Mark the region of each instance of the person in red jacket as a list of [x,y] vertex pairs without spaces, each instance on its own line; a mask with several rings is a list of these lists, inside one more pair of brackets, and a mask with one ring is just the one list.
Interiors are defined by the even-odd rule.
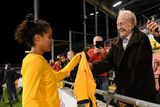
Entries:
[[[91,63],[100,61],[106,54],[107,56],[107,51],[106,49],[108,48],[104,48],[104,42],[102,37],[100,36],[95,36],[93,39],[93,46],[94,44],[93,48],[89,49],[87,53],[90,59],[89,62],[91,62]],[[108,76],[107,72],[103,73],[102,73],[97,76],[94,77],[96,81],[97,87],[95,88],[102,90],[108,90]],[[97,94],[96,96],[98,100],[100,100],[104,102],[106,101],[106,98],[103,98],[103,96]]]

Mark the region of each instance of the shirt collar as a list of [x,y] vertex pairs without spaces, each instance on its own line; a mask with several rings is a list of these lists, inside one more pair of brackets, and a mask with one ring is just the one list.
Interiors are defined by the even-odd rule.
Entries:
[[133,30],[126,38],[122,38],[122,40],[128,40],[129,41],[133,32]]

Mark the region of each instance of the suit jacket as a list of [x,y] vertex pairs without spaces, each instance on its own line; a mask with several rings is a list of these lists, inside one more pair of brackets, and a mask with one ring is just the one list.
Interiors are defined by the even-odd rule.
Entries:
[[[143,100],[150,101],[154,102],[156,97],[155,98],[156,95],[153,71],[152,66],[152,51],[150,43],[148,38],[145,34],[141,32],[136,28],[134,28],[132,33],[131,38],[125,50],[125,52],[122,45],[122,40],[120,37],[113,43],[111,48],[109,54],[103,58],[100,62],[94,63],[93,64],[93,70],[92,70],[94,75],[97,75],[103,72],[108,71],[113,68],[114,68],[116,76],[117,92],[119,94],[125,95],[130,97],[137,98]],[[99,71],[98,73],[96,72]]]

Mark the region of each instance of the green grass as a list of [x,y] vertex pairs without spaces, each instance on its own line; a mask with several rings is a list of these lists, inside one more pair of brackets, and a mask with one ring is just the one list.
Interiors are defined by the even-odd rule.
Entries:
[[[6,92],[4,94],[4,101],[0,102],[0,107],[10,107],[10,104],[7,97]],[[18,94],[19,100],[19,102],[15,102],[11,105],[14,107],[22,107],[22,99],[21,94]],[[19,88],[18,91],[19,93]]]

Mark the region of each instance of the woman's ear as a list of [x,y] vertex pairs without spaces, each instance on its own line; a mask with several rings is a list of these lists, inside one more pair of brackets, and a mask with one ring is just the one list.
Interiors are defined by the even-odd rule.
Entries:
[[35,42],[39,42],[41,40],[41,36],[38,34],[37,33],[34,37]]

